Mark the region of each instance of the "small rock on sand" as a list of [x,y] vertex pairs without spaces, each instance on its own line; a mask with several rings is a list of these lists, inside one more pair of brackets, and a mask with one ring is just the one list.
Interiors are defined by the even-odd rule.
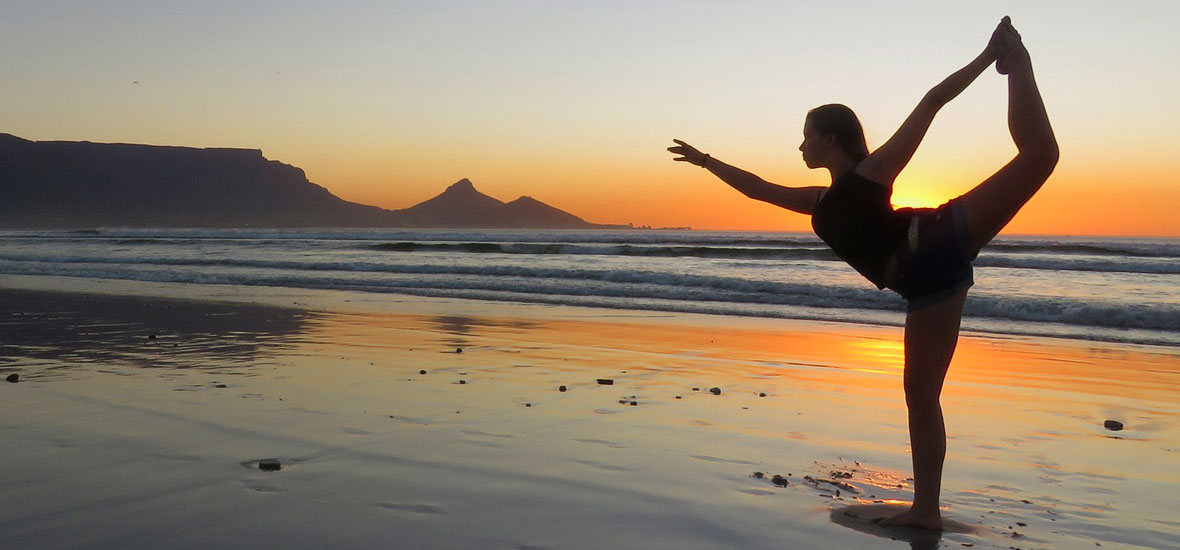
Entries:
[[759,397],[766,397],[767,394],[763,392],[760,392],[759,395]]
[[10,383],[18,383],[19,381],[19,374],[15,373],[12,373],[6,377],[6,381]]
[[778,486],[783,487],[790,485],[790,481],[780,475],[776,474],[771,479],[772,483]]
[[718,387],[714,387],[709,390],[712,394],[716,395],[720,395],[723,391]]
[[613,385],[614,383],[613,379],[601,378],[600,378],[596,380],[598,384],[603,385]]
[[420,375],[424,375],[428,373],[427,372],[426,370],[420,370],[419,373]]
[[561,392],[566,392],[567,390],[567,386],[563,385],[562,385],[558,387],[560,393]]
[[757,479],[762,479],[766,476],[763,472],[759,471],[755,471],[751,476]]
[[457,384],[464,385],[468,382],[466,380],[460,379]]
[[1107,430],[1114,431],[1121,431],[1124,427],[1123,423],[1115,420],[1107,420],[1104,422],[1104,426]]
[[277,471],[281,470],[281,463],[276,459],[264,459],[259,461],[258,466],[260,470],[265,471]]

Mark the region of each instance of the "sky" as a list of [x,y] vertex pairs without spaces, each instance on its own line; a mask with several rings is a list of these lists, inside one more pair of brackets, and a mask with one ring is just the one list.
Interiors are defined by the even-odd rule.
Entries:
[[[665,149],[675,137],[782,186],[827,185],[827,171],[806,169],[797,150],[807,109],[826,103],[845,103],[858,112],[871,149],[887,140],[926,91],[980,53],[1000,16],[1009,15],[1024,37],[1063,154],[1055,174],[1004,232],[1010,234],[1180,236],[1180,72],[1179,2],[1063,0],[1006,2],[876,1],[446,1],[68,1],[2,0],[0,131],[35,140],[68,140],[261,149],[266,157],[303,168],[311,180],[345,199],[390,208],[410,207],[466,177],[485,193],[507,201],[525,194],[594,222],[741,230],[810,230],[810,218],[746,198],[701,169],[673,161]],[[900,206],[935,206],[972,188],[1016,154],[1006,127],[1006,79],[990,70],[939,114],[915,158],[895,183],[894,202]]]

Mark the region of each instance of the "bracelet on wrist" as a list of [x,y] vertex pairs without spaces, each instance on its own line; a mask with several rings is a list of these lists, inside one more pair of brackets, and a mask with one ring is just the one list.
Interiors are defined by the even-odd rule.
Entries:
[[711,158],[709,154],[704,154],[701,161],[700,166],[702,168],[706,168],[707,161]]

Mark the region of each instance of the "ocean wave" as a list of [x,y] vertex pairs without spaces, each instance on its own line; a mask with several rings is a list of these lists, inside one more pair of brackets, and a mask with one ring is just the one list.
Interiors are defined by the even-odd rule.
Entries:
[[818,247],[802,248],[721,247],[713,246],[642,246],[630,244],[593,246],[582,244],[550,243],[492,243],[482,242],[448,243],[397,242],[371,245],[365,248],[391,252],[432,252],[516,254],[535,255],[590,255],[652,257],[686,257],[744,259],[780,259],[784,260],[801,259],[837,260],[837,256],[828,249]]
[[[879,291],[869,285],[851,287],[811,282],[781,282],[730,277],[650,271],[494,265],[394,265],[358,262],[311,262],[219,259],[214,261],[178,260],[170,263],[68,262],[0,262],[0,273],[32,275],[58,275],[177,282],[279,286],[418,293],[474,292],[511,293],[545,303],[561,297],[578,296],[580,301],[610,307],[608,302],[621,299],[666,302],[707,303],[740,316],[751,306],[796,306],[825,309],[858,309],[868,311],[900,311],[905,303],[893,293]],[[1021,296],[991,296],[984,294],[969,299],[965,312],[967,317],[1106,328],[1180,332],[1180,306],[1159,304],[1127,304],[1096,298]]]

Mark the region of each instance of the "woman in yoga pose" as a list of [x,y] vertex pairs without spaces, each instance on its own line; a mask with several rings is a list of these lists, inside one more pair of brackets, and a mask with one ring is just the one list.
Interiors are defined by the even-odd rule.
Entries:
[[[679,140],[669,149],[679,160],[702,167],[747,196],[811,216],[813,229],[839,256],[880,288],[892,288],[908,301],[904,333],[904,382],[914,475],[914,501],[910,509],[885,521],[890,524],[941,530],[939,496],[946,445],[945,427],[939,399],[945,377],[955,349],[966,295],[973,282],[971,262],[983,247],[1004,227],[1050,176],[1058,160],[1058,147],[1035,81],[1029,54],[1006,16],[995,30],[986,48],[972,61],[931,89],[890,139],[870,154],[857,116],[844,105],[824,105],[809,112],[804,123],[804,139],[799,148],[807,167],[828,169],[832,182],[829,187],[785,187],[766,182],[757,176],[716,159]],[[939,109],[956,97],[993,62],[1000,74],[1008,75],[1008,125],[1018,152],[1008,164],[967,193],[937,208],[893,209],[890,200],[894,180],[910,160]]]

